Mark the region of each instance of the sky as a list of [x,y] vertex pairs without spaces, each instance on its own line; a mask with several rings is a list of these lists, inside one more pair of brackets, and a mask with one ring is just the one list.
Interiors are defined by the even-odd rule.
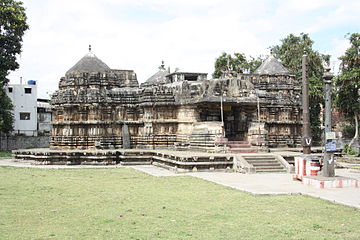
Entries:
[[37,80],[39,98],[47,98],[57,89],[60,78],[88,52],[88,45],[92,44],[92,52],[112,69],[127,69],[136,71],[140,84],[157,72],[162,60],[173,70],[177,68],[181,71],[206,72],[209,79],[214,69],[214,61],[223,52],[232,53],[237,52],[256,57],[260,55],[265,56],[269,54],[269,47],[280,44],[282,39],[291,34],[307,33],[314,42],[313,48],[322,53],[332,55],[331,63],[335,72],[339,63],[338,59],[349,46],[346,34],[360,31],[360,0],[171,0],[23,0],[30,28],[25,34],[23,40],[23,50],[18,59],[21,68],[10,74],[10,83],[18,84],[21,76],[24,81]]

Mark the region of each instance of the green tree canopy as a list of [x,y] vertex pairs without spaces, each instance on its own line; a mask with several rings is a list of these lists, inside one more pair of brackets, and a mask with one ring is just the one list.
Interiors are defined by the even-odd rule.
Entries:
[[251,73],[252,72],[258,67],[259,67],[263,60],[261,57],[256,58],[252,57],[247,58],[244,54],[240,53],[234,53],[233,56],[224,52],[216,59],[215,64],[215,70],[213,74],[214,79],[215,78],[219,78],[225,74],[228,70],[238,73],[242,73],[246,70],[249,69]]
[[323,101],[324,92],[323,89],[324,84],[322,78],[324,71],[324,63],[329,63],[330,55],[321,54],[313,49],[313,42],[307,34],[301,33],[299,37],[292,34],[281,40],[281,44],[271,47],[272,52],[275,57],[279,58],[284,66],[298,78],[301,78],[302,57],[304,53],[308,56],[307,65],[307,76],[309,81],[310,103],[310,118],[312,134],[315,140],[320,140],[321,135],[320,120],[319,118],[321,109],[320,106]]
[[337,95],[335,103],[339,111],[343,113],[348,119],[354,119],[355,125],[355,135],[353,140],[356,140],[358,133],[358,121],[360,113],[360,33],[354,33],[349,36],[350,46],[346,51],[344,55],[340,57],[341,63],[340,68],[341,72],[335,81],[335,85],[337,90]]
[[7,76],[11,70],[16,70],[19,66],[17,59],[17,55],[21,53],[22,41],[24,33],[28,28],[26,21],[27,20],[24,7],[22,6],[22,2],[13,0],[1,0],[0,3],[0,109],[0,132],[9,133],[12,129],[13,121],[13,117],[11,112],[12,106],[10,99],[6,95],[4,87],[8,82]]
[[7,83],[7,76],[11,70],[16,70],[19,66],[16,60],[17,55],[21,53],[22,40],[24,33],[28,28],[26,21],[27,20],[24,7],[22,6],[22,2],[11,0],[2,0],[0,3],[0,63],[0,84],[4,84]]
[[5,91],[4,91],[2,87],[0,90],[0,133],[8,133],[12,131],[13,129],[13,116],[11,110],[13,107],[13,106],[9,97],[7,96]]

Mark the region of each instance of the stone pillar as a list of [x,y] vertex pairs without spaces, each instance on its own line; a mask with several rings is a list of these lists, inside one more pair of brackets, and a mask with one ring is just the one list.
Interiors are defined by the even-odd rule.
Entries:
[[[326,71],[323,77],[325,85],[325,145],[328,141],[332,141],[334,139],[330,139],[326,136],[332,131],[332,122],[331,117],[332,113],[331,102],[331,98],[332,80],[333,76],[330,72],[330,69],[326,69]],[[335,171],[334,156],[333,152],[329,152],[325,146],[323,173],[324,177],[334,177],[335,175]]]
[[306,154],[311,154],[311,144],[312,142],[310,130],[310,122],[309,103],[309,94],[308,96],[309,89],[307,77],[307,69],[306,71],[307,63],[307,55],[304,54],[302,58],[302,98],[303,118],[303,153]]
[[130,149],[131,145],[129,144],[131,143],[130,140],[130,136],[129,129],[127,124],[124,124],[122,128],[122,143],[123,149]]

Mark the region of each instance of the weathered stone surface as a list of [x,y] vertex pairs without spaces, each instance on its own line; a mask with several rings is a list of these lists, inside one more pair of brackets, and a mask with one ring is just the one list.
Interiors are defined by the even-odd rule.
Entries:
[[110,68],[103,62],[92,53],[90,52],[87,54],[75,64],[72,68],[68,70],[66,74],[70,74],[78,72],[99,72],[110,71]]
[[123,139],[122,137],[123,143],[123,148],[126,149],[130,149],[130,137],[129,130],[127,124],[124,124],[122,128],[122,133]]
[[254,74],[265,75],[290,75],[290,73],[274,56],[270,55],[259,67],[254,73]]
[[[272,67],[267,64],[267,69],[280,69],[278,73],[261,74],[260,68],[257,74],[228,74],[225,78],[206,80],[206,74],[196,73],[178,72],[167,74],[163,65],[158,72],[140,87],[135,72],[131,70],[116,70],[106,68],[98,58],[92,57],[83,62],[82,60],[69,70],[59,83],[59,90],[52,96],[52,103],[54,116],[51,143],[53,149],[72,148],[85,149],[97,147],[95,143],[101,143],[101,148],[107,149],[131,147],[146,148],[163,147],[185,149],[192,148],[216,151],[224,144],[222,139],[218,144],[219,133],[215,133],[223,120],[225,137],[230,140],[248,141],[255,145],[268,145],[272,146],[285,145],[294,145],[300,142],[301,130],[301,110],[299,81],[289,74],[285,74],[282,68],[278,66]],[[207,127],[208,132],[199,135],[194,127],[199,125]],[[260,120],[261,131],[257,131],[255,126]],[[221,101],[223,106],[223,117],[221,117]],[[129,141],[125,139],[127,132],[130,136]],[[124,130],[127,125],[128,131]]]

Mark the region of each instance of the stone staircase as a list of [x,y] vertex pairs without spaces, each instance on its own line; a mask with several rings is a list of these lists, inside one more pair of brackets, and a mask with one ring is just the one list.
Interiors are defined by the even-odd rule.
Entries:
[[256,147],[252,146],[249,142],[245,141],[228,141],[228,145],[230,152],[235,153],[258,153],[259,151],[260,150]]
[[274,156],[272,155],[242,155],[243,158],[250,164],[255,168],[255,172],[285,172],[287,171],[283,164]]

